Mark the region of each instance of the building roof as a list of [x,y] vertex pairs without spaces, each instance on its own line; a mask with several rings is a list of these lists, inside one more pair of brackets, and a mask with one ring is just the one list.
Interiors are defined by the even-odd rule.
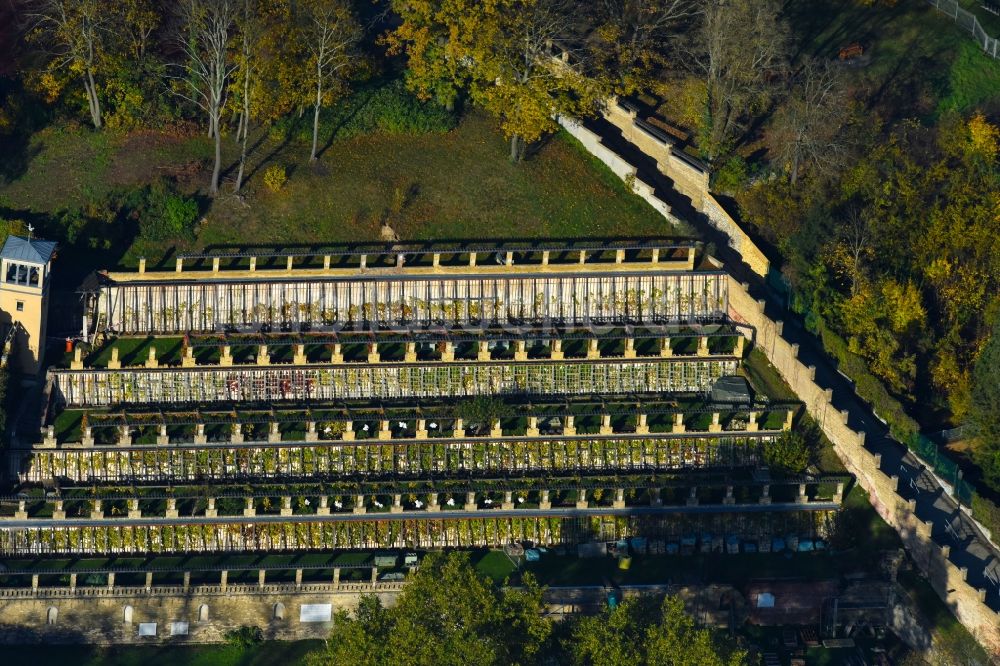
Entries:
[[0,251],[0,258],[44,264],[50,260],[57,246],[57,242],[38,239],[30,239],[10,234]]

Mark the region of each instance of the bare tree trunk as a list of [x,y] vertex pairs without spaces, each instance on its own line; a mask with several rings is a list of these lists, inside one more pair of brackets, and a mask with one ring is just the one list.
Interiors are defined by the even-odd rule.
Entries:
[[312,147],[310,161],[317,161],[318,129],[322,97],[322,76],[320,75],[317,79],[316,99],[315,100],[313,126]]
[[800,150],[796,149],[793,157],[790,181],[791,185],[794,186],[796,185],[799,168],[799,151]]
[[218,126],[219,124],[217,117],[213,119],[212,124],[215,130],[214,134],[215,146],[215,159],[210,190],[212,196],[217,195],[219,190],[219,182],[221,170],[221,133]]
[[510,153],[510,161],[514,163],[520,162],[523,156],[523,147],[524,143],[522,138],[517,133],[511,136]]
[[235,192],[239,192],[241,188],[244,173],[247,154],[248,132],[244,127],[241,146],[241,155],[239,168],[234,189]]
[[88,103],[94,127],[97,129],[102,129],[102,116],[100,104],[96,89],[96,85],[93,78],[92,71],[88,69],[84,79],[84,83],[88,98]]

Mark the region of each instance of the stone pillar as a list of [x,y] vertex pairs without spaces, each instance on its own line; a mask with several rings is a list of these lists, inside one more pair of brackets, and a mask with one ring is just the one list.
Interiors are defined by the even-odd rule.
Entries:
[[164,446],[169,445],[170,441],[166,424],[162,424],[158,426],[158,434],[156,442],[158,446],[159,445]]
[[415,435],[415,439],[428,439],[429,436],[427,428],[427,424],[426,419],[421,418],[417,420]]
[[90,447],[94,446],[94,441],[92,431],[92,427],[86,425],[83,429],[81,440],[82,446],[86,447]]
[[786,417],[784,422],[781,429],[787,431],[791,430],[794,414],[793,410],[789,409],[786,413]]
[[401,494],[393,494],[393,501],[389,511],[392,513],[403,513],[403,508],[401,502]]
[[330,510],[327,495],[321,495],[319,498],[319,504],[315,513],[320,516],[326,516],[330,515]]
[[379,429],[377,433],[377,439],[382,440],[389,440],[392,438],[392,434],[390,426],[390,422],[387,420],[381,420],[379,423]]
[[70,589],[71,593],[75,593],[77,586],[78,579],[76,573],[71,573],[70,576]]
[[232,443],[241,443],[244,441],[244,437],[242,429],[242,425],[238,423],[231,424],[231,432],[230,439]]
[[492,437],[503,437],[503,432],[500,419],[495,419],[492,424],[490,435]]
[[175,273],[183,273],[183,261],[184,261],[182,257],[177,257],[175,264]]
[[633,359],[637,357],[635,346],[635,338],[626,338],[625,341],[624,358],[629,359]]
[[256,359],[256,364],[260,366],[265,366],[270,365],[270,358],[266,344],[262,344],[258,346],[258,351]]
[[256,516],[255,502],[253,497],[249,497],[245,499],[245,507],[243,513],[244,517],[252,517]]
[[551,351],[550,356],[551,360],[564,360],[565,356],[562,347],[562,339],[556,338],[551,341]]
[[102,506],[102,501],[98,499],[92,501],[92,508],[91,512],[90,517],[95,520],[104,518],[104,512]]
[[266,569],[259,569],[258,574],[258,584],[259,588],[263,588],[266,583]]
[[664,358],[671,357],[673,354],[671,345],[670,338],[662,338],[660,341],[660,356]]
[[228,367],[233,365],[233,359],[231,355],[231,346],[227,344],[223,346],[220,355],[219,365],[223,367]]
[[107,574],[108,581],[107,586],[109,590],[114,589],[115,581],[115,572],[111,572]]
[[53,448],[57,447],[57,440],[55,434],[54,426],[50,425],[45,428],[45,432],[43,442],[43,446]]
[[771,499],[769,493],[769,485],[765,484],[762,488],[762,494],[758,503],[766,505],[771,503]]
[[124,425],[119,427],[118,439],[116,443],[120,446],[130,446],[132,443],[132,439],[130,434],[129,427]]
[[542,265],[546,267],[549,263],[550,255],[550,251],[548,250],[543,250],[542,255]]
[[307,362],[305,351],[305,345],[300,343],[295,345],[295,348],[293,358],[293,365],[305,365]]
[[184,353],[182,357],[182,367],[196,367],[196,361],[193,354],[193,349],[189,346],[184,349]]
[[205,517],[218,517],[218,512],[216,506],[216,498],[210,496],[207,500],[207,507],[205,511]]
[[65,519],[66,516],[64,508],[64,504],[63,500],[55,500],[54,502],[53,519],[58,520]]
[[289,516],[293,515],[290,496],[281,496],[281,501],[280,516]]
[[615,261],[616,264],[623,264],[625,257],[625,250],[621,249],[616,250]]
[[691,507],[698,506],[699,502],[697,491],[697,486],[692,486],[689,491],[689,495],[686,501],[686,505]]
[[365,514],[367,511],[365,504],[365,496],[360,494],[355,497],[355,505],[353,509],[353,514]]
[[713,412],[712,417],[712,421],[709,427],[709,432],[713,433],[717,433],[722,431],[722,427],[720,423],[720,412]]
[[18,508],[15,512],[14,518],[17,520],[27,520],[28,516],[26,509],[26,500],[18,500]]
[[454,345],[451,341],[446,341],[441,344],[441,362],[453,362],[455,359],[455,354]]
[[797,503],[807,503],[809,500],[807,493],[807,485],[801,482],[798,486],[798,494],[796,500]]
[[220,576],[220,585],[222,590],[226,592],[228,585],[228,570],[222,570]]
[[318,442],[319,438],[315,421],[308,421],[306,424],[306,429],[304,437],[304,441],[308,443],[313,442]]
[[588,340],[588,344],[586,358],[589,359],[601,359],[601,354],[600,350],[598,346],[598,340],[596,338]]
[[427,497],[428,501],[426,510],[430,512],[435,512],[440,511],[440,507],[438,503],[438,493],[430,493]]
[[32,574],[32,589],[33,593],[37,593],[39,586],[39,574]]
[[190,579],[191,575],[189,571],[185,571],[183,574],[183,584],[182,582],[183,591],[186,593],[190,590]]
[[688,247],[687,266],[687,270],[694,270],[696,251],[694,247]]
[[604,435],[608,435],[613,434],[613,430],[611,424],[611,418],[609,414],[604,414],[601,418],[601,425],[599,429],[599,434]]
[[512,491],[504,491],[503,500],[501,507],[501,509],[506,510],[512,510],[514,507]]
[[290,272],[293,268],[293,257],[288,255],[286,265],[286,270]]
[[586,261],[586,251],[584,250],[580,250],[579,253],[579,263],[583,265]]
[[585,509],[589,507],[589,503],[587,499],[587,493],[586,489],[580,488],[577,492],[576,509]]
[[477,361],[488,361],[492,360],[492,355],[487,341],[480,341],[478,344]]
[[145,578],[145,588],[147,592],[151,591],[153,584],[153,572],[147,571]]
[[269,424],[268,441],[270,443],[279,443],[282,441],[281,438],[280,425],[276,422],[272,422]]
[[700,336],[699,339],[697,351],[697,356],[702,357],[706,357],[710,355],[710,353],[707,336]]
[[331,363],[336,364],[341,364],[344,362],[341,343],[334,343],[333,348],[331,352]]
[[475,267],[477,262],[477,253],[475,252],[470,252],[469,255],[469,266],[471,267]]
[[686,427],[684,423],[684,416],[681,412],[674,415],[674,422],[672,428],[672,433],[677,434],[681,434],[686,432]]
[[371,570],[371,583],[373,586],[377,583],[378,577],[378,566],[373,566]]
[[649,434],[650,431],[647,420],[647,414],[639,414],[637,418],[636,434]]
[[416,344],[415,342],[405,342],[404,362],[413,363],[417,361]]
[[465,436],[464,424],[462,418],[456,418],[454,424],[453,438],[461,438]]
[[651,252],[651,263],[655,264],[659,263],[659,252],[660,252],[659,248],[654,248]]
[[514,361],[528,361],[528,356],[526,346],[526,342],[522,340],[516,340],[515,342]]
[[205,425],[202,423],[198,423],[196,426],[196,430],[194,438],[194,444],[207,444],[207,438],[205,434]]
[[355,433],[353,427],[353,421],[349,420],[345,422],[344,430],[341,436],[342,441],[351,441],[355,440]]
[[625,509],[625,493],[623,488],[619,488],[615,490],[615,496],[612,505],[614,509]]
[[155,347],[150,347],[148,357],[145,363],[145,367],[151,369],[158,368],[158,362]]
[[575,418],[572,414],[565,417],[565,424],[563,428],[563,435],[569,436],[576,435]]
[[381,360],[377,342],[371,342],[368,346],[367,362],[373,364],[379,363]]
[[478,506],[476,502],[476,492],[467,492],[466,497],[466,501],[464,507],[465,511],[474,511],[478,510]]
[[139,260],[138,272],[141,274],[144,274],[146,269],[146,258],[142,256]]
[[339,588],[340,582],[340,568],[336,566],[333,570],[333,578],[332,583],[335,589]]
[[108,369],[121,369],[121,362],[119,356],[119,350],[117,347],[113,347],[111,353],[111,357],[108,363]]
[[301,587],[302,583],[303,571],[302,569],[295,569],[295,584],[297,589]]
[[741,335],[738,335],[736,341],[734,352],[734,356],[741,358],[743,357],[744,353],[745,338]]
[[74,350],[74,356],[71,362],[71,370],[83,370],[82,349],[78,345]]
[[539,508],[543,510],[551,509],[551,504],[548,490],[541,490],[540,495]]
[[127,500],[127,504],[128,508],[127,515],[128,518],[133,519],[141,518],[142,513],[139,507],[139,500],[134,498]]
[[759,430],[759,425],[757,422],[758,412],[754,411],[749,411],[749,420],[746,429],[749,432],[755,432]]
[[538,418],[534,416],[528,416],[528,424],[526,432],[526,435],[530,437],[538,437],[540,434],[538,427]]
[[731,485],[726,485],[726,494],[723,500],[723,505],[735,505],[735,498],[733,494],[735,488]]
[[836,486],[836,491],[833,497],[833,501],[839,504],[843,502],[844,486],[844,482],[838,482]]

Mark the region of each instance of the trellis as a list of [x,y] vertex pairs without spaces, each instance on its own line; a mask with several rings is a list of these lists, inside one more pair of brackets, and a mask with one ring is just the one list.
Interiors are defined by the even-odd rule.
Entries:
[[172,333],[261,327],[317,328],[348,324],[393,326],[521,321],[564,321],[651,322],[723,317],[728,309],[726,273],[713,271],[671,272],[653,270],[641,273],[601,274],[426,277],[380,275],[376,277],[225,280],[218,279],[111,282],[100,287],[95,314],[98,324],[119,334]]
[[529,541],[546,545],[570,544],[597,538],[608,540],[637,536],[669,539],[691,534],[701,538],[724,534],[752,538],[781,534],[825,535],[831,511],[819,510],[788,513],[729,513],[694,515],[593,516],[585,519],[537,516],[523,517],[429,518],[417,520],[383,518],[349,522],[292,521],[283,523],[221,524],[26,528],[0,529],[0,555],[108,555],[117,554],[261,552],[270,551],[393,548],[430,548],[484,546],[498,547],[509,543]]
[[459,441],[319,443],[308,446],[215,446],[195,449],[146,447],[37,450],[31,456],[25,476],[32,482],[60,478],[81,483],[127,482],[131,483],[162,482],[179,483],[204,480],[230,482],[275,479],[335,479],[347,476],[413,478],[459,474],[606,472],[649,472],[718,467],[750,467],[759,464],[762,443],[776,436],[773,432],[734,435],[548,439],[517,441]]
[[53,392],[68,406],[95,407],[128,404],[214,403],[221,402],[325,401],[356,398],[379,399],[518,394],[523,395],[705,392],[717,378],[737,372],[737,359],[680,359],[655,361],[640,359],[597,362],[570,360],[556,362],[455,364],[414,366],[369,365],[363,366],[296,367],[288,366],[163,369],[134,368],[123,370],[62,370],[53,372]]

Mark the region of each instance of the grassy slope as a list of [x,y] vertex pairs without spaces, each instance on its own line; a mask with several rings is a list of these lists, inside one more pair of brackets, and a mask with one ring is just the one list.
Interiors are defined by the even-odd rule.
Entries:
[[[537,155],[519,166],[508,162],[505,143],[488,119],[473,113],[449,133],[418,136],[371,135],[333,141],[316,166],[308,164],[306,147],[296,143],[282,144],[263,134],[248,170],[250,177],[245,200],[223,195],[208,209],[195,246],[218,244],[285,244],[324,241],[377,240],[380,222],[400,194],[406,194],[406,202],[392,223],[402,237],[422,239],[465,237],[514,237],[632,235],[670,235],[673,231],[669,224],[642,200],[626,192],[622,183],[566,136],[558,135],[541,147]],[[64,207],[83,206],[113,189],[150,181],[162,175],[176,176],[182,189],[195,194],[207,183],[206,161],[210,146],[202,136],[174,136],[145,132],[129,136],[97,134],[83,128],[49,127],[32,139],[32,159],[23,175],[0,189],[0,211],[11,217],[50,213]],[[154,259],[172,249],[169,243],[152,244],[140,239],[130,249],[119,248],[124,264],[134,263],[141,254]],[[276,194],[262,185],[263,168],[271,164],[285,164],[291,178],[284,189]]]

